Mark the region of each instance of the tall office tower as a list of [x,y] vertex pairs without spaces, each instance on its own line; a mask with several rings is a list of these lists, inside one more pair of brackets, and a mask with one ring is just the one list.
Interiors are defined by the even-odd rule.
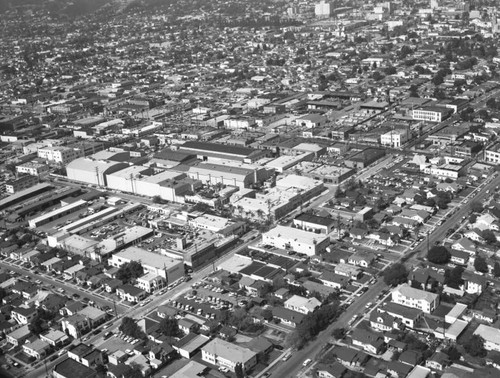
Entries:
[[315,5],[315,16],[321,18],[326,17],[330,17],[332,13],[333,8],[331,3],[326,2],[323,0],[321,2]]

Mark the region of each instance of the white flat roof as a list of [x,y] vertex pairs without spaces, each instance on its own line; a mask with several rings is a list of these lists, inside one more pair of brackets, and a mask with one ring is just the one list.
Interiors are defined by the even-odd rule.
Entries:
[[264,234],[264,236],[273,238],[288,239],[298,241],[303,244],[310,244],[319,243],[325,239],[329,237],[329,236],[322,234],[317,234],[313,232],[305,231],[300,229],[279,225]]
[[182,263],[182,261],[173,259],[169,257],[148,251],[141,248],[135,247],[129,247],[113,255],[123,259],[131,261],[139,261],[144,264],[158,269],[168,268]]
[[83,205],[87,203],[87,201],[83,200],[79,200],[75,202],[54,210],[50,212],[35,218],[34,218],[30,220],[36,223],[40,222],[46,219],[48,219],[54,216],[71,209],[76,208]]

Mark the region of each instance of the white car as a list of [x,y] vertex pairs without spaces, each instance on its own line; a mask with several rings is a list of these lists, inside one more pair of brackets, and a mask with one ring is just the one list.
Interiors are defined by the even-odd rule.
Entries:
[[226,367],[220,367],[218,370],[223,373],[228,373],[229,371],[230,370]]
[[307,359],[303,362],[303,366],[305,367],[309,365],[312,361],[311,359]]

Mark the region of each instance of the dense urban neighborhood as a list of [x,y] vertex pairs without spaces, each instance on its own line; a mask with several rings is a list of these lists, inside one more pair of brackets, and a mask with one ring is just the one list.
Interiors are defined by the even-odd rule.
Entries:
[[495,0],[357,1],[295,0],[0,0],[0,377],[161,378],[463,378],[500,376],[500,28],[500,4]]

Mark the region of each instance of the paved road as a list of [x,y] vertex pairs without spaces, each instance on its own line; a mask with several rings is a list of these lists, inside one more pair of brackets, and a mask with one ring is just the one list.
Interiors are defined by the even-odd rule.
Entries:
[[[318,354],[330,339],[331,332],[336,328],[346,327],[349,320],[356,314],[362,314],[366,312],[366,303],[374,301],[380,291],[388,287],[383,281],[383,279],[379,279],[368,291],[352,304],[347,309],[339,318],[324,331],[318,335],[316,339],[300,351],[294,353],[288,361],[281,364],[272,372],[271,376],[276,378],[283,377],[298,377],[303,370],[302,363],[308,358],[312,358]],[[467,204],[459,205],[456,210],[444,223],[429,234],[429,245],[432,246],[437,241],[444,241],[446,233],[448,229],[460,223],[463,216],[467,215],[470,209],[470,202],[475,201],[481,201],[491,195],[485,193],[500,184],[500,178],[496,173],[485,183],[480,185],[475,193],[468,199]],[[398,257],[395,262],[399,262],[409,256],[412,256],[406,263],[407,266],[416,266],[420,261],[416,258],[425,256],[427,252],[427,240],[424,240],[409,251],[409,253],[403,254]]]
[[[51,277],[33,273],[32,271],[25,268],[21,268],[13,264],[6,261],[0,261],[0,266],[13,271],[22,275],[31,277],[32,281],[39,280],[45,284],[52,285],[57,288],[53,290],[56,294],[56,289],[61,288],[65,290],[65,295],[71,296],[76,293],[82,297],[86,297],[96,302],[100,307],[108,306],[114,309],[112,300],[103,296],[99,296],[90,291],[84,290],[76,285],[70,284],[64,281],[60,282]],[[122,314],[128,311],[131,308],[120,303],[116,302],[116,309],[118,314]]]
[[[237,246],[221,257],[213,263],[198,271],[192,273],[192,281],[182,283],[176,287],[162,295],[154,294],[151,301],[143,306],[137,305],[124,311],[119,314],[118,318],[113,319],[106,328],[106,331],[113,331],[117,329],[121,323],[122,316],[131,317],[135,319],[139,319],[154,310],[159,306],[176,297],[192,289],[191,284],[210,274],[213,270],[214,265],[216,267],[233,256],[236,253],[248,247],[254,240],[250,240]],[[44,364],[39,363],[34,370],[26,374],[25,378],[39,378],[45,376],[45,368]],[[91,336],[86,343],[95,345],[97,347],[104,342],[102,334]],[[66,356],[61,356],[51,362],[47,362],[47,370],[51,372],[55,365],[67,358]],[[69,348],[73,345],[79,344],[81,340],[77,339],[72,342]],[[102,325],[97,329],[102,329],[106,325]],[[110,302],[105,303],[111,307]],[[85,296],[91,297],[85,293]]]

